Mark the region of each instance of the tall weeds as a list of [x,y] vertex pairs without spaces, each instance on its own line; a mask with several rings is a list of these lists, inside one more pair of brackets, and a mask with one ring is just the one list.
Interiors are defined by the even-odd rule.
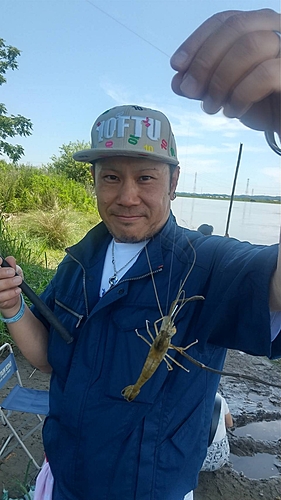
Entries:
[[18,236],[11,231],[8,220],[10,218],[5,214],[0,214],[0,255],[4,257],[11,255],[15,257],[18,262],[30,263],[31,257],[32,252],[29,246],[29,242],[25,239],[24,235]]
[[8,164],[4,161],[0,161],[0,210],[5,213],[10,213],[25,212],[38,209],[45,210],[55,209],[57,203],[60,208],[70,207],[82,211],[96,211],[96,206],[95,199],[92,186],[86,186],[53,171],[46,168],[37,168],[27,165],[20,165]]
[[69,242],[69,235],[72,228],[72,224],[69,220],[69,209],[59,209],[58,204],[55,204],[55,208],[47,212],[38,209],[35,213],[31,211],[26,218],[26,223],[28,223],[28,233],[30,236],[39,238],[44,246],[54,249],[64,249]]

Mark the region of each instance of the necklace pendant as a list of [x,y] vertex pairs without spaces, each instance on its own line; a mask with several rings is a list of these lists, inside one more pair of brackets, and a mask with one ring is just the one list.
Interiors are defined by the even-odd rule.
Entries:
[[115,273],[110,279],[109,277],[109,283],[110,287],[111,287],[117,284],[118,280],[118,279]]

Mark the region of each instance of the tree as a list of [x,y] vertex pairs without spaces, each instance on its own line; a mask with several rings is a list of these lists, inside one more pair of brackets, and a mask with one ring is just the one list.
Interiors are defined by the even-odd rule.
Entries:
[[[32,124],[30,120],[21,115],[8,115],[7,110],[4,104],[0,102],[0,155],[6,154],[11,161],[16,162],[21,158],[24,153],[24,148],[20,145],[13,145],[5,140],[9,137],[13,137],[17,135],[22,136],[27,136],[31,135],[32,128]],[[8,69],[14,70],[18,68],[17,58],[20,54],[20,50],[15,47],[6,45],[5,41],[0,37],[0,85],[6,83],[5,75]]]
[[51,158],[52,162],[48,165],[50,169],[54,171],[59,174],[63,174],[67,177],[85,185],[94,183],[90,171],[89,164],[81,162],[77,162],[73,159],[72,155],[77,151],[90,148],[90,144],[83,141],[77,141],[75,142],[71,142],[67,144],[63,144],[59,149],[60,153],[60,156],[53,155]]

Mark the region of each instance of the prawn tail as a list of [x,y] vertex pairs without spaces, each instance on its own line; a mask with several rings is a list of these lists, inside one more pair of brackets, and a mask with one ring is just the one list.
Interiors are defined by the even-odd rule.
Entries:
[[129,402],[134,400],[136,396],[140,393],[140,389],[136,389],[136,386],[134,385],[130,385],[126,387],[121,391],[122,396]]

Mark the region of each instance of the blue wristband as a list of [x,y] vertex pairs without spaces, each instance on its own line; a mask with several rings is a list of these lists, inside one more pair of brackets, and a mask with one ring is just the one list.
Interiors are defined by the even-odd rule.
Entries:
[[2,316],[0,316],[0,321],[1,321],[8,324],[16,322],[20,320],[24,314],[25,310],[25,304],[22,294],[21,297],[21,304],[20,309],[16,315],[10,318],[5,318]]

